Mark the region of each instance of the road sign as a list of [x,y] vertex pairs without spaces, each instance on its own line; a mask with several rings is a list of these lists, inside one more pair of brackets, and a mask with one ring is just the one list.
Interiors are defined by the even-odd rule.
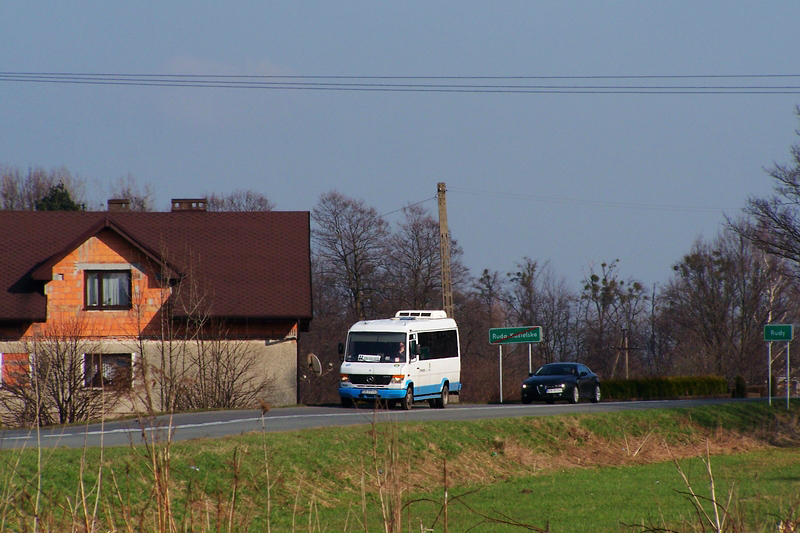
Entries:
[[541,342],[541,326],[526,326],[522,327],[498,328],[491,328],[489,331],[489,340],[490,344],[532,343],[536,343]]
[[793,340],[793,325],[789,324],[788,325],[782,324],[769,324],[764,326],[764,341],[782,341],[787,342]]

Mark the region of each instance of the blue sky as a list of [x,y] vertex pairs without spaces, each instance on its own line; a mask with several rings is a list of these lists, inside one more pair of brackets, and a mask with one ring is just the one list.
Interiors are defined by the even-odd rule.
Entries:
[[[723,225],[725,213],[736,216],[750,195],[766,196],[773,186],[763,169],[777,162],[788,162],[800,123],[794,113],[800,89],[783,94],[600,94],[596,91],[562,93],[353,91],[162,87],[18,82],[0,79],[0,165],[65,167],[93,184],[98,200],[105,199],[104,184],[129,174],[155,187],[159,208],[167,209],[169,199],[247,188],[263,192],[283,210],[311,210],[322,193],[335,189],[388,213],[421,200],[435,214],[436,182],[446,182],[450,231],[463,247],[465,264],[477,275],[484,267],[506,272],[525,256],[546,261],[575,288],[592,264],[619,259],[621,274],[649,284],[666,282],[674,265],[698,237],[713,238]],[[604,78],[614,76],[800,75],[800,2],[582,2],[488,1],[318,2],[5,2],[0,9],[0,72],[255,76],[489,77],[464,83],[495,86],[516,83],[499,77],[565,77],[524,80],[525,85],[712,86],[800,87],[800,78]],[[451,83],[445,80],[394,80],[387,83]]]

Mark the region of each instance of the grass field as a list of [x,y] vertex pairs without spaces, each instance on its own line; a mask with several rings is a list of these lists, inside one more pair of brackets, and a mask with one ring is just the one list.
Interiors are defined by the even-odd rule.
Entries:
[[791,410],[752,402],[711,407],[474,421],[384,424],[280,433],[262,432],[231,438],[182,442],[155,442],[139,447],[77,450],[67,448],[0,452],[0,531],[161,531],[460,532],[533,531],[571,532],[642,531],[776,531],[781,520],[797,521],[800,514],[793,506],[800,505],[800,405],[794,403]]

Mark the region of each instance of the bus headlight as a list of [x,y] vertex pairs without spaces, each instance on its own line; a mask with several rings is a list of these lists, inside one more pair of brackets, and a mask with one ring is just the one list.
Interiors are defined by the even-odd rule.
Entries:
[[401,383],[405,380],[405,375],[393,375],[391,379],[391,383],[394,384]]
[[345,384],[350,383],[349,376],[350,375],[344,374],[340,374],[340,383]]

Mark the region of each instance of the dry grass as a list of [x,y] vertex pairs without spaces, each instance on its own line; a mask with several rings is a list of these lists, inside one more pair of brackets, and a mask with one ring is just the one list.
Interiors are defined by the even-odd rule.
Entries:
[[[698,431],[693,440],[667,444],[664,436],[655,429],[643,436],[615,438],[611,439],[599,437],[580,425],[578,419],[565,419],[564,424],[569,438],[561,442],[558,448],[540,450],[514,436],[495,436],[490,445],[492,450],[488,453],[481,449],[470,449],[447,459],[447,473],[450,484],[454,486],[472,486],[523,475],[533,475],[571,468],[603,467],[647,464],[696,457],[698,448],[708,447],[712,455],[725,455],[751,452],[771,446],[770,442],[755,435],[744,435],[738,432],[719,428],[709,431]],[[415,468],[409,471],[403,481],[413,490],[430,491],[442,485],[442,451],[434,444],[428,443],[424,454],[415,455]],[[344,473],[340,479],[357,490],[360,482],[357,476]],[[333,505],[336,499],[334,493],[342,487],[317,486],[322,495],[331,490]]]
[[[107,508],[107,492],[102,501],[104,518],[115,516],[132,531],[223,531],[246,530],[254,523],[270,523],[270,509],[291,517],[291,531],[325,531],[325,526],[315,522],[325,509],[348,508],[349,531],[367,531],[379,523],[399,532],[405,507],[414,494],[438,494],[450,487],[483,487],[505,480],[572,469],[629,466],[696,458],[700,449],[711,455],[747,453],[779,444],[787,446],[799,443],[797,417],[780,417],[756,431],[733,430],[714,423],[704,425],[685,417],[677,421],[659,416],[621,417],[566,416],[562,417],[539,417],[468,424],[379,424],[338,430],[256,435],[190,443],[151,442],[146,448],[131,449],[131,464],[146,465],[146,478],[151,479],[149,502],[139,502],[131,515],[123,508]],[[70,506],[77,510],[65,518],[89,531],[98,513],[93,499],[80,496]],[[116,487],[114,459],[104,459],[104,490]],[[380,516],[366,516],[367,500]],[[447,498],[429,501],[426,505],[446,505]],[[52,522],[51,510],[43,510],[44,519]],[[88,485],[80,488],[91,494],[95,487]],[[59,529],[53,523],[43,529]]]

